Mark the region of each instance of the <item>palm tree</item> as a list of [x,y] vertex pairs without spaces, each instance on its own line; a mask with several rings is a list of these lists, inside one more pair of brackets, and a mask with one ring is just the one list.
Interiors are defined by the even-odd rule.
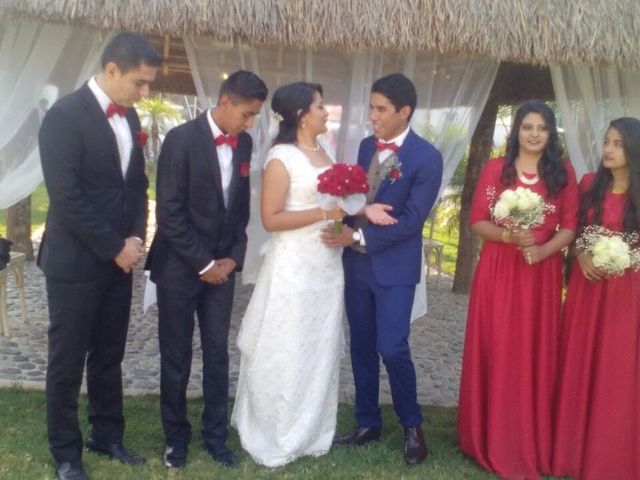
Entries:
[[158,95],[140,100],[136,105],[136,109],[140,117],[143,128],[149,136],[151,142],[147,142],[146,148],[147,158],[155,162],[159,154],[161,143],[161,138],[172,128],[183,121],[182,115],[181,111],[183,107],[174,103],[169,99],[159,94]]

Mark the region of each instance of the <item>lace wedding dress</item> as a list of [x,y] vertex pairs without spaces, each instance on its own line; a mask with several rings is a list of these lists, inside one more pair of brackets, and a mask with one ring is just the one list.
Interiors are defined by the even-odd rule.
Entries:
[[[238,339],[241,360],[238,384],[231,424],[238,430],[243,448],[248,451],[256,462],[271,467],[281,466],[301,456],[309,455],[320,456],[328,451],[334,438],[338,398],[340,360],[344,341],[342,328],[344,284],[340,249],[329,249],[320,242],[320,232],[327,222],[319,222],[299,229],[274,233],[268,245],[263,264],[241,326]],[[276,157],[284,163],[291,180],[286,205],[288,211],[303,210],[317,207],[317,177],[325,168],[314,167],[305,154],[293,145],[277,145],[268,152],[266,164]]]

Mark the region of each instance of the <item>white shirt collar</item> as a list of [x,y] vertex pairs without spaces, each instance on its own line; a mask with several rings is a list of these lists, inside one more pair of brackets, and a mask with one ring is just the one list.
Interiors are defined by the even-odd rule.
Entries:
[[96,80],[95,76],[88,81],[88,86],[91,90],[96,98],[102,110],[106,113],[108,106],[112,101],[104,91],[98,84]]
[[207,111],[207,116],[208,122],[213,134],[213,138],[215,139],[219,136],[224,134],[222,131],[213,120],[213,114],[214,108],[212,107]]
[[380,141],[384,143],[394,143],[399,147],[402,145],[408,134],[410,130],[410,125],[408,125],[406,129],[400,134],[394,138],[390,140],[386,140],[378,139]]

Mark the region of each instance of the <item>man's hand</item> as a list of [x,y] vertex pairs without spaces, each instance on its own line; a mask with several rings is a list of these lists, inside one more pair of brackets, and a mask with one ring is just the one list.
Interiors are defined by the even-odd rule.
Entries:
[[341,233],[337,234],[334,231],[334,225],[329,225],[322,230],[321,239],[324,245],[330,248],[337,248],[349,246],[353,244],[353,229],[343,224]]
[[213,266],[200,275],[200,279],[208,283],[215,285],[219,285],[226,282],[230,273],[236,268],[236,262],[229,258],[223,258],[221,259],[216,259]]
[[126,273],[130,273],[133,268],[144,254],[144,249],[137,238],[133,237],[129,237],[125,239],[125,245],[114,259],[119,268],[120,268]]

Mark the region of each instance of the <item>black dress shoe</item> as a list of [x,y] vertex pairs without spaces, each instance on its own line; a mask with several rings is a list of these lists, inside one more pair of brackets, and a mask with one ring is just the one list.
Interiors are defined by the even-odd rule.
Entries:
[[163,457],[163,461],[164,465],[168,468],[173,468],[177,469],[184,468],[186,464],[187,455],[187,451],[186,447],[182,446],[173,446],[167,445],[164,452]]
[[57,477],[60,480],[90,480],[84,469],[82,464],[79,460],[75,462],[64,462],[59,464],[56,469]]
[[206,443],[204,443],[205,448],[212,457],[216,462],[220,463],[229,468],[235,468],[237,465],[237,461],[235,456],[233,452],[224,445],[213,446]]
[[96,453],[106,455],[113,459],[117,460],[124,464],[133,465],[139,465],[143,464],[147,461],[144,457],[136,455],[128,451],[121,442],[109,444],[101,444],[96,442],[90,434],[85,443],[87,450]]
[[365,427],[357,427],[352,433],[335,439],[333,444],[337,445],[360,446],[370,442],[379,440],[381,432],[381,429]]
[[406,464],[412,466],[418,464],[425,460],[428,454],[428,451],[421,426],[412,427],[405,428],[404,457]]

